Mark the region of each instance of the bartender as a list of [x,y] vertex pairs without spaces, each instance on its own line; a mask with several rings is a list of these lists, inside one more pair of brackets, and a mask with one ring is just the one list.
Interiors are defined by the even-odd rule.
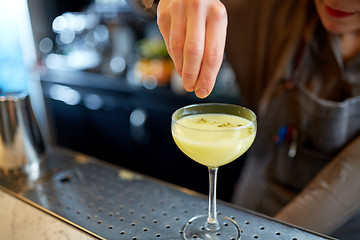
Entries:
[[342,239],[360,239],[360,54],[360,0],[227,0],[222,3],[218,0],[161,0],[155,5],[152,0],[142,0],[145,6],[156,10],[158,24],[171,57],[187,91],[194,92],[200,98],[205,98],[211,93],[223,58],[224,48],[228,59],[236,73],[244,104],[254,110],[258,116],[259,128],[258,135],[250,151],[234,192],[233,203],[299,226]]

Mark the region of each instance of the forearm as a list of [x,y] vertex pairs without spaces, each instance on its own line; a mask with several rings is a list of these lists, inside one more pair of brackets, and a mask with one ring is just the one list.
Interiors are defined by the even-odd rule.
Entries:
[[280,220],[288,222],[308,229],[327,234],[331,233],[343,224],[359,211],[360,207],[360,142],[360,137],[358,137],[350,144],[327,165],[305,189],[292,201],[279,212],[275,217]]

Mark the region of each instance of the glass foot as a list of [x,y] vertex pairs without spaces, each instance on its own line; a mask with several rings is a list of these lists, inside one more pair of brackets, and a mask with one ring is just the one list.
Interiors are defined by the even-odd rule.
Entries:
[[205,225],[207,221],[207,215],[199,215],[201,216],[196,216],[190,219],[185,225],[183,229],[183,235],[184,239],[189,240],[236,240],[240,239],[240,235],[241,231],[237,225],[235,221],[227,217],[219,215],[217,216],[220,227],[220,229],[215,231],[210,231],[206,229]]

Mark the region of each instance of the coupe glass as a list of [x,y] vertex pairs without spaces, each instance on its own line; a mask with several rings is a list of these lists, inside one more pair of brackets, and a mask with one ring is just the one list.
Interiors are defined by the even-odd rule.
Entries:
[[182,152],[195,161],[208,167],[209,175],[209,200],[208,215],[193,216],[184,226],[182,235],[183,234],[184,239],[235,240],[240,238],[240,230],[235,221],[225,216],[217,215],[216,204],[216,192],[217,172],[219,167],[228,163],[236,159],[246,152],[253,142],[255,137],[257,128],[256,115],[250,110],[244,107],[232,104],[212,103],[206,103],[204,104],[196,104],[183,107],[175,111],[172,116],[171,132],[175,142]]

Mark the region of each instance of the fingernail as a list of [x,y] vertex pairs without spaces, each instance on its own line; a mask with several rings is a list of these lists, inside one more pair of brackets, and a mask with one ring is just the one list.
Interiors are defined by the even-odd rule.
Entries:
[[180,69],[175,70],[177,71],[178,75],[182,78],[182,70]]
[[200,88],[201,89],[197,89],[195,93],[196,93],[197,97],[202,98],[204,98],[208,96],[208,91],[206,89]]

